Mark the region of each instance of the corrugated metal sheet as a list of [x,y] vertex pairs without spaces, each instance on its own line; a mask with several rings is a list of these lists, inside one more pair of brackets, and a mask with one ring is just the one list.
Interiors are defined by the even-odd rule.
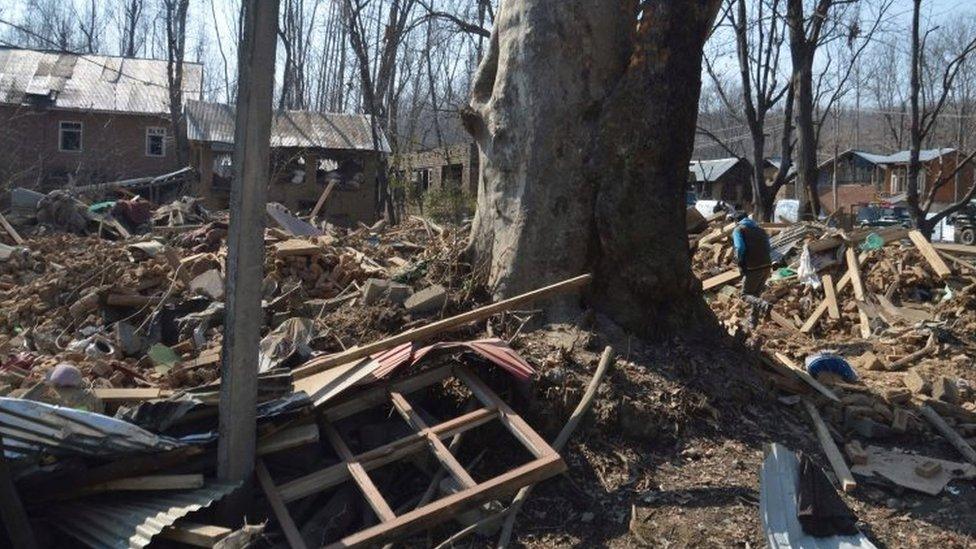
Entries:
[[507,371],[519,379],[524,380],[531,378],[535,371],[517,352],[500,339],[495,338],[481,339],[483,340],[447,342],[440,342],[414,350],[413,343],[405,343],[384,352],[370,356],[381,365],[363,379],[359,384],[368,384],[388,376],[399,367],[407,363],[416,364],[431,352],[448,349],[466,349],[476,353]]
[[[87,55],[8,48],[0,48],[0,103],[23,104],[32,96],[50,100],[49,106],[53,108],[148,114],[169,114],[169,106],[166,61],[160,60]],[[186,98],[202,98],[202,64],[185,63],[183,89]]]
[[[276,111],[274,115],[271,142],[272,147],[318,148],[342,150],[375,150],[371,125],[371,117],[359,114],[344,114],[303,111]],[[234,142],[235,115],[235,105],[197,101],[187,101],[185,107],[188,139],[203,142],[230,144]],[[388,154],[391,150],[385,135],[380,131],[378,149]]]
[[742,160],[738,158],[724,158],[726,159],[702,160],[694,160],[689,163],[689,170],[696,175],[696,182],[712,182],[718,179]]
[[58,528],[89,546],[98,548],[137,549],[146,547],[155,535],[190,513],[207,507],[234,491],[241,484],[216,481],[209,481],[202,488],[191,490],[139,492],[115,492],[50,506],[44,514]]
[[22,399],[0,397],[0,430],[3,434],[5,455],[12,459],[45,452],[56,455],[113,456],[130,453],[139,453],[170,450],[184,446],[179,441],[166,437],[159,436],[126,422],[104,415]]

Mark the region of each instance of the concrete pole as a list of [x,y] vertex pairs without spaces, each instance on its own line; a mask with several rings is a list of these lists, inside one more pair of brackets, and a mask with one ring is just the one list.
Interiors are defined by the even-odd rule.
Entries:
[[243,488],[222,504],[221,517],[224,522],[236,524],[241,521],[251,494],[251,484],[255,463],[258,348],[263,317],[260,301],[264,259],[263,233],[265,225],[274,78],[279,0],[245,0],[244,31],[239,53],[239,68],[234,157],[235,172],[231,193],[227,262],[226,301],[219,409],[219,438],[217,460],[218,477],[223,480],[243,481]]

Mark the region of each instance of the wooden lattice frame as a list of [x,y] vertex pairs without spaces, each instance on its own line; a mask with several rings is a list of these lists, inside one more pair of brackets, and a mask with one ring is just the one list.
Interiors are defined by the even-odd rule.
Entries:
[[[565,471],[566,465],[557,452],[478,377],[464,366],[442,366],[387,385],[367,390],[346,401],[323,410],[323,433],[343,461],[278,486],[262,483],[270,499],[286,503],[317,493],[350,480],[355,483],[381,522],[349,536],[327,547],[340,548],[376,545],[431,526],[449,519],[460,512]],[[370,479],[368,471],[402,459],[428,447],[461,490],[397,516]],[[497,419],[535,457],[532,461],[480,483],[476,482],[445,446],[443,440]],[[414,433],[374,449],[354,455],[333,426],[336,421],[384,403],[390,403],[413,429]],[[483,407],[435,425],[427,425],[404,395],[434,384],[453,375],[463,383]],[[295,528],[283,505],[273,506],[280,523]],[[289,541],[297,536],[289,535]]]

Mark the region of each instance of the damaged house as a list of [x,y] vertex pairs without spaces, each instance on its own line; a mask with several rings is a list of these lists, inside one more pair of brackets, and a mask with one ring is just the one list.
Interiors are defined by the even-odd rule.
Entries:
[[[331,187],[321,213],[329,222],[341,225],[353,225],[357,222],[374,222],[377,216],[377,179],[381,173],[384,156],[391,150],[385,136],[380,131],[375,140],[370,117],[365,115],[325,113],[308,111],[275,111],[273,120],[271,142],[271,172],[267,201],[281,203],[293,211],[311,211],[325,190]],[[235,110],[233,105],[189,100],[185,106],[188,139],[191,151],[191,163],[199,172],[199,182],[194,194],[204,199],[209,207],[227,208],[233,176],[233,153]]]
[[479,170],[479,152],[476,143],[462,143],[402,154],[397,162],[402,179],[409,182],[414,186],[415,193],[421,194],[429,190],[459,189],[464,193],[476,195]]
[[[173,145],[170,121],[166,61],[0,47],[0,179],[10,184],[50,190],[71,183],[83,184],[155,176],[179,169]],[[185,63],[182,94],[188,99],[201,98],[202,65]]]

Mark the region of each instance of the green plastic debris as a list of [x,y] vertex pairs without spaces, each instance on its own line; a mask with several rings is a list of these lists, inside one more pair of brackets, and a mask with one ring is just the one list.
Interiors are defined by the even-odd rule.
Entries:
[[860,248],[863,251],[868,251],[875,250],[879,249],[883,247],[885,243],[884,238],[873,232],[868,234],[864,241],[861,243]]
[[793,277],[797,275],[796,271],[788,267],[783,267],[775,271],[774,279],[778,280]]
[[152,361],[157,372],[161,374],[166,374],[180,361],[180,357],[169,347],[165,345],[157,343],[150,347],[147,354]]

